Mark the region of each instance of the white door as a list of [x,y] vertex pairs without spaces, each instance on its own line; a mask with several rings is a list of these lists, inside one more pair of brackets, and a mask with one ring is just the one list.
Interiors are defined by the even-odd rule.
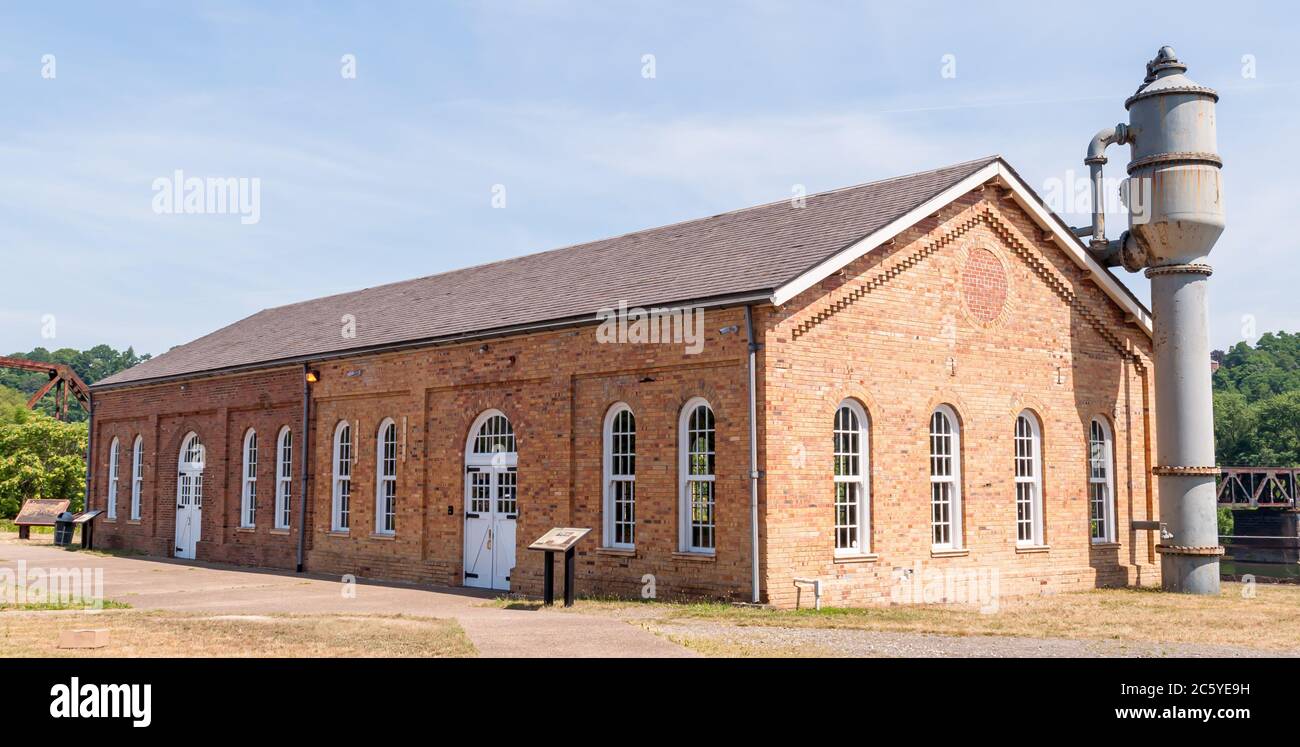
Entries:
[[201,537],[201,517],[203,490],[203,448],[196,435],[192,434],[185,439],[179,461],[174,557],[191,559],[195,558],[196,543]]
[[473,587],[509,590],[512,571],[516,560],[516,525],[518,513],[517,489],[517,456],[514,433],[508,418],[497,410],[491,410],[480,415],[471,429],[466,449],[464,552],[464,585]]
[[509,590],[511,573],[515,565],[516,527],[518,508],[516,489],[517,472],[515,467],[471,466],[466,468],[465,557],[465,586]]

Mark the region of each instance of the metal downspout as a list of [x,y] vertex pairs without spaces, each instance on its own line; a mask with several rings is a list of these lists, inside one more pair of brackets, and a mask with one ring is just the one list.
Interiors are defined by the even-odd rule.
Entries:
[[759,345],[755,340],[751,305],[745,305],[745,317],[748,345],[748,387],[751,511],[751,553],[752,603],[761,603],[759,547],[759,512],[758,501],[760,472],[758,468],[757,439],[756,372],[756,355]]
[[301,440],[301,479],[299,521],[296,556],[296,571],[300,573],[304,571],[304,554],[306,530],[306,516],[309,473],[309,435],[310,385],[308,381],[309,364],[304,362],[302,370],[303,387]]
[[93,446],[94,421],[93,404],[93,398],[88,397],[86,405],[88,434],[86,456],[85,483],[85,491],[83,505],[83,510],[87,511],[91,510],[92,490],[92,468],[94,451]]

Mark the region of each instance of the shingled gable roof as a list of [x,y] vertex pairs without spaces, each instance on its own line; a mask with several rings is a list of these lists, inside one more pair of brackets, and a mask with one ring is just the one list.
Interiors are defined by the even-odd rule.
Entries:
[[[594,320],[599,310],[625,303],[631,307],[758,301],[780,304],[986,180],[999,177],[1081,265],[1093,271],[1099,285],[1149,331],[1149,314],[1112,276],[1086,254],[1081,243],[1000,158],[996,156],[808,196],[802,208],[786,200],[526,256],[264,310],[96,383],[93,388],[108,388],[213,373],[266,367],[319,358]],[[356,338],[341,337],[341,318],[348,313],[356,319]]]

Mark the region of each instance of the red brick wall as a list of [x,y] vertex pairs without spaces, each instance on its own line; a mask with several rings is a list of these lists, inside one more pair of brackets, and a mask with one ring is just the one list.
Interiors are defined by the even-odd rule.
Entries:
[[[322,380],[313,386],[311,447],[313,470],[306,565],[312,571],[452,585],[461,584],[465,446],[472,421],[485,410],[496,408],[509,416],[517,436],[520,511],[512,589],[540,593],[543,555],[523,548],[553,526],[589,526],[594,530],[578,550],[578,583],[583,592],[639,595],[645,573],[654,573],[658,596],[749,597],[750,574],[747,408],[743,309],[707,310],[703,352],[688,356],[680,344],[597,344],[595,326],[313,364]],[[285,422],[294,428],[295,450],[300,449],[301,370],[295,367],[282,372],[239,376],[177,383],[96,393],[96,476],[106,475],[107,443],[113,432],[144,432],[161,442],[162,461],[147,459],[144,505],[151,533],[118,523],[102,527],[108,545],[170,555],[179,439],[192,428],[208,444],[211,479],[205,474],[204,530],[197,558],[292,568],[295,536],[271,535],[275,435]],[[682,405],[696,395],[707,398],[715,411],[717,439],[717,553],[707,560],[677,554],[677,416]],[[608,408],[621,400],[633,406],[638,425],[638,542],[634,554],[601,552],[602,421]],[[399,428],[398,495],[395,537],[375,535],[376,432],[383,418],[393,418]],[[354,454],[350,532],[331,533],[331,461],[334,429],[342,418],[352,423]],[[239,529],[239,464],[243,435],[250,425],[259,429],[259,519],[253,532]],[[103,502],[107,486],[97,477],[96,500]],[[298,494],[299,465],[295,464],[294,495]],[[734,326],[742,331],[720,335],[720,329]]]
[[[769,600],[780,605],[795,604],[794,577],[821,578],[829,605],[860,604],[890,600],[898,569],[920,566],[923,572],[998,568],[1000,593],[1010,595],[1159,580],[1146,535],[1129,532],[1129,518],[1146,519],[1154,509],[1147,491],[1147,423],[1154,421],[1142,394],[1150,385],[1133,360],[1149,368],[1150,341],[1063,251],[1047,240],[1016,204],[974,192],[764,318],[766,328],[764,469],[770,534],[765,563]],[[835,409],[844,398],[856,398],[868,412],[872,556],[836,562],[833,537],[832,426]],[[961,421],[965,553],[955,557],[931,556],[928,417],[938,404],[951,404]],[[1016,416],[1027,407],[1042,422],[1045,551],[1017,553],[1013,434]],[[1092,417],[1105,417],[1114,425],[1118,544],[1093,547],[1089,534],[1087,427]]]
[[[293,533],[276,533],[271,529],[274,497],[275,439],[282,425],[291,425],[296,435],[301,429],[301,377],[297,367],[260,373],[227,376],[124,390],[99,392],[94,395],[94,507],[106,508],[109,451],[112,437],[120,437],[116,522],[101,517],[95,540],[105,546],[168,556],[174,551],[178,464],[183,438],[191,431],[198,433],[206,449],[201,539],[195,551],[199,558],[285,568],[294,567],[297,538]],[[239,529],[240,453],[247,428],[256,427],[259,437],[257,528],[252,531]],[[144,436],[143,484],[140,521],[129,521],[131,446],[137,434]],[[295,463],[294,476],[302,475]]]

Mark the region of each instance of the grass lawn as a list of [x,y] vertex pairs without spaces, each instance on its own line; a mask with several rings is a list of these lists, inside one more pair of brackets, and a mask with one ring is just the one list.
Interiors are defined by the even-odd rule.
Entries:
[[[1147,588],[1107,589],[1004,601],[997,613],[984,614],[975,609],[933,605],[783,610],[715,603],[666,603],[580,598],[573,611],[613,615],[666,624],[702,621],[744,626],[829,628],[965,636],[1004,636],[1077,639],[1109,639],[1158,643],[1221,644],[1276,650],[1300,650],[1300,585],[1255,584],[1252,597],[1242,596],[1247,589],[1240,583],[1225,583],[1218,598],[1171,594]],[[497,600],[501,606],[528,604],[518,600]]]
[[[477,652],[455,620],[397,615],[227,615],[114,609],[91,613],[0,611],[0,655],[14,657],[474,657]],[[64,650],[56,647],[59,630],[105,628],[109,630],[109,645],[99,649]]]

